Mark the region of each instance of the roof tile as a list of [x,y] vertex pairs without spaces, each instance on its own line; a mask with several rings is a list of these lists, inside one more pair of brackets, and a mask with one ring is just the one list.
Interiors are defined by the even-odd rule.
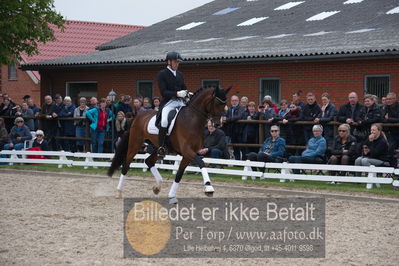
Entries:
[[73,55],[84,54],[96,51],[95,48],[102,44],[144,28],[143,26],[93,22],[80,21],[72,20],[68,20],[62,33],[55,25],[50,25],[57,40],[44,43],[46,44],[41,43],[38,45],[39,55],[28,56],[27,54],[22,54],[22,57],[25,63],[31,63],[63,57]]

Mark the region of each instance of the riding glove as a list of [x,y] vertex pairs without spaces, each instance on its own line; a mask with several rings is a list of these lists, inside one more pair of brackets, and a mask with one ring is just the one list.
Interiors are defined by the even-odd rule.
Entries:
[[177,97],[182,98],[186,97],[188,93],[188,91],[186,90],[179,90],[181,91],[177,91]]

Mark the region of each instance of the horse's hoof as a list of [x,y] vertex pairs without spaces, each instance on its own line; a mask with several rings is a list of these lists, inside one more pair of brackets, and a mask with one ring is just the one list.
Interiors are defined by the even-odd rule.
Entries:
[[214,192],[205,192],[205,195],[208,197],[213,197]]
[[159,185],[154,185],[152,189],[154,194],[156,195],[159,194],[160,190],[161,192],[161,185],[157,184]]
[[169,204],[177,204],[178,202],[177,198],[175,197],[171,197],[167,199],[169,199]]
[[121,199],[122,197],[122,190],[117,190],[117,195],[114,197],[117,199]]
[[213,193],[215,191],[212,185],[205,185],[204,188],[204,192],[206,193],[210,192],[208,193]]
[[212,185],[205,185],[204,189],[205,195],[209,197],[213,197],[214,189]]

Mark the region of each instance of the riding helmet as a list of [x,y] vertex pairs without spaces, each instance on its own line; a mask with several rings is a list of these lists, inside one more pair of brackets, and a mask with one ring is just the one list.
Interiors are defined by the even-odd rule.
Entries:
[[178,52],[172,51],[170,52],[168,52],[166,56],[166,60],[165,58],[166,61],[171,60],[183,61],[183,60],[181,56]]

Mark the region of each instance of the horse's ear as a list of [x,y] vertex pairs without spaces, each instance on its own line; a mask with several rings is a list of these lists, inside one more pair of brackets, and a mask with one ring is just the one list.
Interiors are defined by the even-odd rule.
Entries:
[[232,86],[228,87],[225,91],[226,96],[228,93],[232,88]]

